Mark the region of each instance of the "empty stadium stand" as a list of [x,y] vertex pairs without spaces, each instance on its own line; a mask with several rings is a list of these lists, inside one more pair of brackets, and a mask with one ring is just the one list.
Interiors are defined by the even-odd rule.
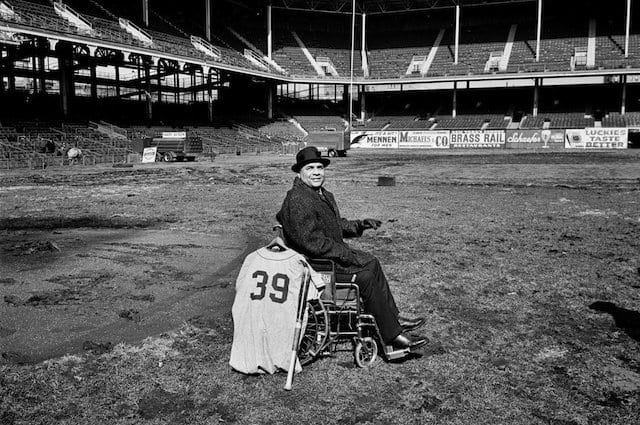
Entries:
[[[149,15],[143,16],[144,2],[92,0],[2,0],[4,7],[0,19],[0,51],[2,58],[0,93],[0,140],[3,158],[43,164],[55,155],[40,151],[44,143],[81,147],[90,162],[114,161],[131,153],[133,140],[160,129],[189,128],[201,134],[212,153],[274,151],[300,142],[309,131],[333,128],[343,130],[352,122],[356,130],[484,130],[604,127],[637,127],[640,123],[640,79],[635,75],[640,65],[640,34],[633,24],[626,39],[624,11],[616,5],[575,2],[568,17],[565,4],[545,2],[539,46],[537,40],[537,1],[462,2],[458,35],[453,6],[379,0],[361,2],[353,31],[353,65],[351,16],[348,2],[314,2],[306,11],[282,1],[274,1],[271,39],[267,40],[266,2],[215,2],[211,28],[204,29],[204,1],[185,8],[171,2],[150,2]],[[59,15],[60,7],[72,11],[76,21]],[[352,104],[347,106],[348,84],[354,84]],[[632,22],[639,12],[632,11]]]
[[583,113],[541,113],[536,116],[526,116],[521,122],[520,128],[527,129],[540,129],[544,128],[561,129],[594,127],[595,121],[593,117],[587,116]]

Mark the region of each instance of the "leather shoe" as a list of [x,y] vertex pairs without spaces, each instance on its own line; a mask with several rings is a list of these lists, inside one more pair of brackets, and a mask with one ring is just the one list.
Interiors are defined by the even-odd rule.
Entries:
[[411,339],[403,334],[399,334],[392,342],[392,345],[396,348],[404,349],[408,348],[411,350],[421,347],[427,343],[427,339],[423,337],[416,339]]
[[421,327],[426,323],[426,319],[423,317],[419,317],[411,319],[412,318],[407,318],[400,316],[399,318],[399,322],[404,331],[410,331]]

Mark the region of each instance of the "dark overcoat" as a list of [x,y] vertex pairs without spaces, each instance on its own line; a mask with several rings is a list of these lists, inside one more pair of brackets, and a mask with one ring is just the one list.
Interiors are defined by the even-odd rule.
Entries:
[[316,189],[308,186],[297,177],[293,183],[293,187],[288,191],[281,208],[276,217],[283,228],[283,234],[288,245],[293,249],[310,258],[323,258],[332,260],[337,263],[340,272],[347,273],[355,273],[361,270],[363,265],[374,259],[372,255],[363,251],[352,248],[343,239],[362,236],[364,228],[361,220],[348,220],[341,217],[333,194],[323,188],[324,200]]

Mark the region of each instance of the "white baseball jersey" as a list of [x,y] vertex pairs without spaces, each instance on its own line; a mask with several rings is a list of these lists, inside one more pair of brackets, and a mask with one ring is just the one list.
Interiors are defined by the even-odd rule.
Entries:
[[[229,364],[237,371],[250,374],[255,373],[274,373],[279,369],[286,371],[289,365],[295,329],[299,295],[304,277],[304,265],[306,261],[302,255],[290,249],[278,252],[264,247],[249,254],[245,259],[236,281],[236,292],[232,309],[234,333]],[[310,267],[311,277],[307,299],[319,298],[319,292],[324,286],[321,276]],[[302,371],[297,361],[296,372]]]

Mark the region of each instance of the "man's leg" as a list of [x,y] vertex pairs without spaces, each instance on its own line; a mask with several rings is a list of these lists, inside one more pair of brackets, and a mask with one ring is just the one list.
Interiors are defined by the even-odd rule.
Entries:
[[360,294],[364,302],[364,309],[373,315],[379,328],[385,343],[391,343],[403,330],[399,322],[398,316],[399,312],[385,276],[381,266],[378,260],[375,258],[363,266],[362,271],[356,273],[355,283],[359,286]]

